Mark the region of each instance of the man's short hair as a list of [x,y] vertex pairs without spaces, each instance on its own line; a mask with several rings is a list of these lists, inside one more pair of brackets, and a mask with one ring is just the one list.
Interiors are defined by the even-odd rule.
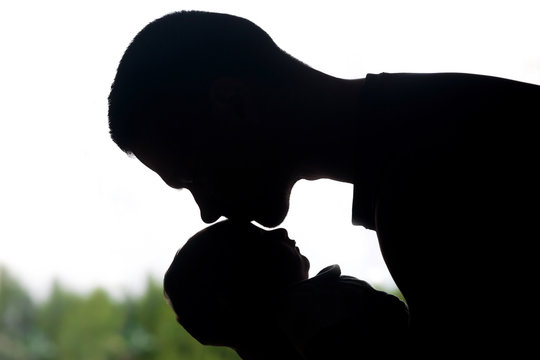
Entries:
[[125,52],[119,64],[109,97],[109,126],[112,139],[123,151],[130,153],[137,121],[141,121],[145,117],[150,118],[152,109],[185,106],[199,103],[207,97],[208,89],[212,81],[220,77],[230,77],[253,78],[259,81],[275,82],[287,77],[288,70],[300,63],[277,47],[269,35],[256,25],[248,20],[231,15],[196,11],[183,11],[169,14],[150,23],[138,33]]

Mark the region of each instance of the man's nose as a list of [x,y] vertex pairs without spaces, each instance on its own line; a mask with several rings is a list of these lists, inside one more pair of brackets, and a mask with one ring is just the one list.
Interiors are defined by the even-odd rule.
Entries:
[[176,189],[181,189],[186,188],[186,184],[181,180],[178,179],[174,177],[169,176],[166,174],[158,173],[158,174],[165,183],[170,187]]
[[211,194],[205,192],[191,187],[187,187],[191,193],[200,210],[200,214],[201,218],[205,223],[210,224],[215,222],[222,216],[221,212],[216,202],[212,200]]

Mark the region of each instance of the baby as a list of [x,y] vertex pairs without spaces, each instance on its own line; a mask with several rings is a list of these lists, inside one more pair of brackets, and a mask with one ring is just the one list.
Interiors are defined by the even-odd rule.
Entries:
[[313,359],[352,358],[374,354],[381,357],[402,353],[407,342],[408,330],[408,311],[404,303],[394,296],[374,289],[367,283],[352,277],[342,276],[338,265],[329,266],[312,279],[308,278],[309,262],[284,229],[266,231],[248,223],[223,221],[201,231],[194,236],[178,251],[164,279],[165,296],[176,314],[178,321],[200,344],[226,346],[234,349],[243,360],[277,359]]

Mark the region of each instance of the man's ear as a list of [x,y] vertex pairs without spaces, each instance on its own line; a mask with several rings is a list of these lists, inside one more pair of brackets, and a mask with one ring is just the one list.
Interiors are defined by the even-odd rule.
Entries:
[[246,108],[248,99],[247,94],[247,85],[243,80],[233,77],[222,77],[215,80],[210,87],[210,98],[215,107],[220,111],[236,116],[243,116]]

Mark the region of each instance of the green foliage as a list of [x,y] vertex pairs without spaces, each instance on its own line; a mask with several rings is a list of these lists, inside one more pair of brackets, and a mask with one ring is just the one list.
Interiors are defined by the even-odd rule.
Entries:
[[50,296],[43,302],[38,304],[34,303],[28,293],[4,268],[0,267],[0,360],[73,360],[153,360],[178,359],[201,360],[234,360],[239,359],[235,352],[227,348],[203,346],[191,337],[175,320],[175,315],[164,300],[161,285],[152,278],[148,279],[145,292],[140,296],[127,296],[120,300],[112,297],[104,290],[98,288],[85,296],[67,291],[57,282],[53,285]]
[[[99,288],[86,295],[77,294],[66,290],[57,281],[53,284],[50,295],[45,301],[36,304],[25,289],[0,265],[0,360],[164,360],[175,359],[198,360],[239,360],[237,354],[229,348],[203,346],[194,339],[176,322],[174,313],[164,299],[161,284],[151,277],[147,279],[146,290],[139,296],[127,296],[121,299],[115,299],[104,290]],[[386,290],[401,298],[400,292]]]

